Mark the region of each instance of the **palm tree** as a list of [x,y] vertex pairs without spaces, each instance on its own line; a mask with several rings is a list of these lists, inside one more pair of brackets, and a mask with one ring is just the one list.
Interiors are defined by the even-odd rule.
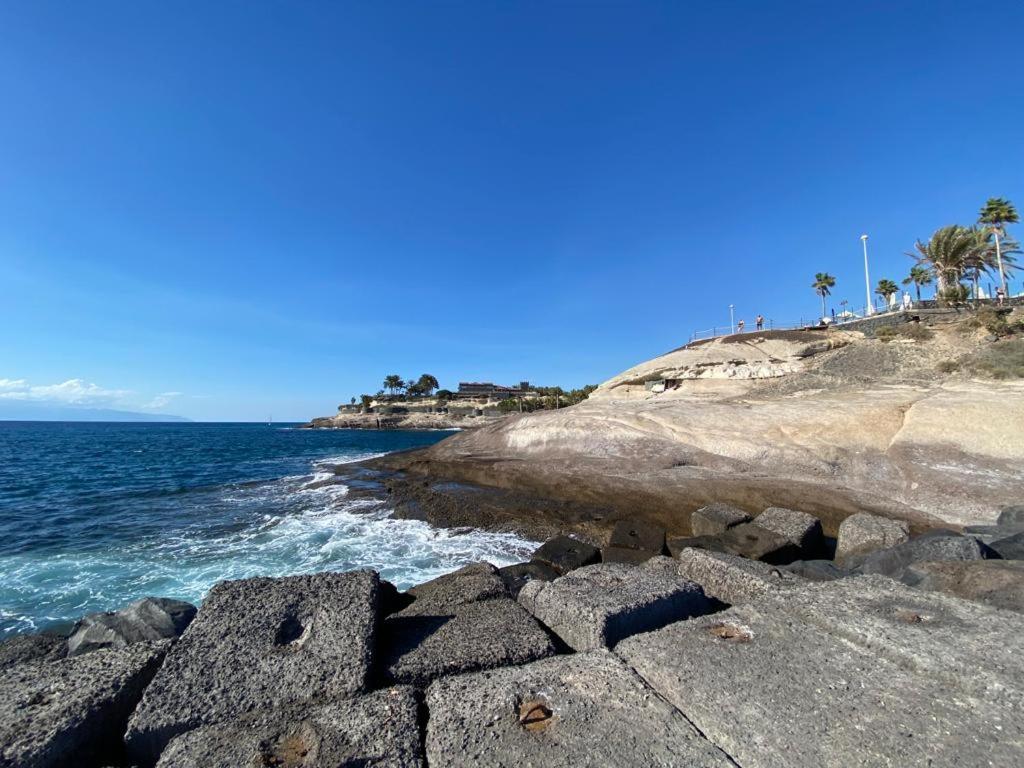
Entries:
[[984,261],[989,248],[983,233],[979,230],[958,225],[950,225],[936,230],[927,243],[918,240],[915,244],[916,253],[908,252],[908,255],[917,260],[917,265],[935,277],[937,285],[937,295],[942,296],[948,289],[959,290],[958,286],[965,273],[980,261]]
[[892,305],[891,297],[895,295],[899,290],[899,289],[896,283],[888,279],[880,279],[876,287],[875,293],[884,298],[886,306],[888,307]]
[[1007,286],[1001,251],[1001,237],[1005,235],[1005,225],[1012,223],[1017,223],[1019,218],[1014,206],[1011,202],[1003,198],[989,198],[979,214],[979,223],[989,227],[994,237],[996,261],[1001,285],[1004,295],[1008,295]]
[[921,303],[921,287],[933,283],[933,276],[929,270],[919,265],[915,265],[911,267],[908,277],[901,282],[905,286],[913,284],[915,287],[917,303]]
[[422,374],[416,382],[416,387],[418,391],[425,395],[429,396],[434,390],[439,388],[439,382],[432,374]]
[[830,289],[835,286],[835,278],[828,273],[818,272],[815,277],[815,281],[811,286],[820,297],[822,304],[822,318],[826,317],[826,310],[825,297],[830,295]]
[[383,384],[384,388],[388,389],[391,394],[394,395],[395,391],[403,387],[404,383],[400,376],[396,375],[388,375],[384,380]]

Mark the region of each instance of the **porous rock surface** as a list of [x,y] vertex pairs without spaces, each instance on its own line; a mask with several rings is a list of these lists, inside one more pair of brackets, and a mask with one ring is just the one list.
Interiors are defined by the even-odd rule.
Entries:
[[612,647],[623,638],[710,611],[711,604],[700,587],[675,575],[652,569],[636,569],[624,564],[604,563],[578,569],[553,582],[532,582],[523,588],[518,596],[519,603],[574,650],[579,651]]
[[989,550],[975,538],[957,534],[949,530],[937,529],[911,539],[896,546],[872,552],[862,558],[850,557],[845,561],[855,563],[858,570],[866,574],[883,574],[899,580],[907,567],[917,562],[936,561],[968,561],[985,559],[990,556]]
[[355,571],[280,578],[257,578],[219,583],[213,587],[191,625],[172,649],[131,720],[126,736],[129,754],[141,764],[152,764],[172,737],[199,726],[229,720],[250,711],[357,693],[367,688],[376,645],[379,605],[379,578],[374,571]]
[[903,580],[919,589],[935,591],[985,603],[1001,609],[1024,612],[1024,560],[980,560],[974,561],[921,562],[909,566],[903,574]]
[[430,766],[465,766],[476,765],[513,768],[524,766],[603,766],[629,768],[636,766],[732,766],[732,762],[702,736],[678,711],[658,696],[619,659],[605,650],[546,659],[521,667],[446,678],[430,685],[426,699],[431,715],[427,725],[426,752]]
[[176,737],[162,754],[157,768],[238,768],[242,766],[277,766],[286,767],[311,766],[377,766],[384,768],[420,768],[423,758],[417,700],[411,687],[394,687],[349,699],[343,699],[324,704],[263,711],[225,723],[202,727]]
[[799,583],[800,578],[778,567],[728,554],[689,548],[680,552],[676,560],[661,567],[672,567],[677,575],[701,586],[706,594],[730,605],[743,603],[758,599],[772,592]]
[[797,546],[803,557],[813,557],[820,554],[823,543],[823,530],[820,522],[816,517],[800,511],[771,506],[754,519],[754,524],[761,528],[774,532]]
[[691,531],[694,536],[701,536],[719,534],[731,527],[751,520],[750,515],[740,509],[728,504],[714,503],[701,507],[693,512],[691,518]]
[[845,519],[839,526],[835,556],[836,562],[842,562],[850,556],[899,545],[909,539],[909,525],[904,521],[896,520],[866,513],[857,513]]
[[0,671],[12,666],[30,661],[56,660],[67,656],[67,642],[65,637],[52,634],[35,634],[33,635],[16,635],[0,641]]
[[0,767],[39,768],[48,766],[87,765],[119,756],[121,735],[129,716],[156,670],[165,651],[166,644],[139,643],[123,648],[101,650],[76,658],[27,661],[0,671]]

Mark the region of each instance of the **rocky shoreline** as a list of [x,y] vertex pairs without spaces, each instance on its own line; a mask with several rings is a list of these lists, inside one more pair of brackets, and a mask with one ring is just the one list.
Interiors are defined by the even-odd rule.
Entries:
[[1024,761],[1024,667],[1024,506],[1006,507],[994,525],[913,535],[907,523],[862,512],[845,518],[832,539],[816,517],[776,506],[753,516],[729,504],[713,503],[693,512],[690,535],[681,538],[643,520],[619,520],[601,549],[564,534],[546,541],[528,562],[500,569],[480,562],[401,593],[372,570],[221,582],[199,607],[148,597],[119,612],[86,616],[70,636],[24,635],[0,643],[0,766],[338,766],[587,765],[630,766],[1011,765]]

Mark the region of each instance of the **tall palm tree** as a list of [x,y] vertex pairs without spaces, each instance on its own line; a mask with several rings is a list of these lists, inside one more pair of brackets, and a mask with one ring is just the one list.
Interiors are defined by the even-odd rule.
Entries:
[[927,269],[919,265],[915,265],[910,268],[909,275],[902,281],[902,285],[907,286],[913,284],[915,287],[917,303],[921,302],[921,287],[933,283],[933,274]]
[[980,260],[983,260],[988,247],[982,234],[979,230],[958,225],[950,225],[936,230],[926,244],[918,239],[915,244],[916,253],[908,251],[908,255],[917,260],[917,265],[935,277],[937,285],[937,292],[940,296],[948,289],[955,288],[968,270]]
[[1017,212],[1011,202],[1003,198],[989,198],[979,214],[979,223],[989,227],[994,237],[995,245],[995,253],[1000,282],[1004,295],[1008,295],[1007,286],[1001,251],[1001,237],[1005,236],[1005,225],[1012,223],[1017,223],[1019,219]]
[[829,274],[824,272],[816,273],[814,284],[813,282],[811,286],[820,297],[822,304],[822,318],[826,317],[826,310],[825,297],[831,294],[830,289],[835,286],[835,278]]
[[384,380],[383,385],[393,395],[395,391],[403,387],[404,383],[400,376],[396,375],[388,375]]
[[884,298],[886,307],[890,307],[892,305],[892,301],[891,297],[895,295],[899,289],[896,283],[888,279],[880,279],[876,287],[875,293]]

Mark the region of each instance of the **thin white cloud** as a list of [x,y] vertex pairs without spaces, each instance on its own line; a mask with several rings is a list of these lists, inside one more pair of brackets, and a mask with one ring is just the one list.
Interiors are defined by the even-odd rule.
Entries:
[[165,392],[157,395],[148,403],[143,406],[142,407],[148,410],[158,410],[167,407],[174,398],[180,397],[184,394],[180,392]]
[[147,401],[131,390],[109,388],[77,378],[53,384],[31,384],[27,379],[0,378],[0,400],[45,403],[53,405],[95,407],[157,411],[166,407],[176,398],[183,396],[181,392],[174,391],[159,393]]

